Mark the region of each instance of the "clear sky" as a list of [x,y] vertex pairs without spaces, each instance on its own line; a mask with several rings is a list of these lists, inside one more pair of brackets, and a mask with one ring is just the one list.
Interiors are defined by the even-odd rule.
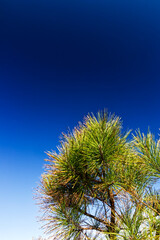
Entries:
[[30,240],[41,235],[40,225],[37,221],[38,212],[33,199],[33,191],[39,181],[43,168],[45,151],[52,149],[56,150],[61,132],[67,132],[68,127],[73,128],[89,112],[95,113],[106,108],[111,112],[122,117],[124,129],[140,129],[146,133],[149,125],[152,132],[158,137],[160,125],[160,19],[160,2],[156,0],[62,0],[11,0],[0,0],[0,7],[0,181],[1,185],[0,210],[0,239],[7,240]]

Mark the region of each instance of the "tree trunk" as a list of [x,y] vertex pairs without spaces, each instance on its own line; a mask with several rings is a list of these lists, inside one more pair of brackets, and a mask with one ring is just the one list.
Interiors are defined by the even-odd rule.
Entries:
[[[112,189],[108,189],[108,195],[110,203],[111,210],[111,214],[110,223],[109,232],[115,233],[115,219],[116,221],[115,216],[115,202]],[[109,234],[110,239],[115,239],[115,235]]]

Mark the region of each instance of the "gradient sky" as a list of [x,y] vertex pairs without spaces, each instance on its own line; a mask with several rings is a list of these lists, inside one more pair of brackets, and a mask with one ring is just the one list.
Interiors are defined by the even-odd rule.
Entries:
[[156,0],[67,0],[1,0],[0,5],[0,130],[0,180],[1,184],[0,211],[0,239],[7,240],[30,240],[41,235],[40,225],[37,221],[38,209],[33,198],[33,193],[43,171],[45,151],[52,149],[56,150],[61,132],[67,132],[68,127],[72,128],[90,112],[94,113],[105,108],[109,111],[122,117],[124,129],[130,129],[134,131],[139,128],[146,133],[149,125],[152,132],[158,137],[160,125],[160,66],[160,2]]

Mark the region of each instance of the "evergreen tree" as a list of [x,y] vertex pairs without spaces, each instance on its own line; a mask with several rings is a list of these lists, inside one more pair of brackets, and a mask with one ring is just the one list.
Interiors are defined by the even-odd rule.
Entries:
[[98,113],[97,118],[93,115],[88,115],[82,123],[70,133],[66,134],[62,134],[61,144],[58,148],[58,152],[47,152],[48,157],[45,172],[42,176],[41,183],[38,189],[38,198],[44,211],[43,220],[46,221],[46,230],[52,237],[51,239],[61,240],[94,239],[159,239],[159,193],[156,199],[153,194],[149,194],[148,189],[150,189],[160,176],[160,148],[159,144],[149,132],[147,136],[139,132],[131,139],[127,138],[130,132],[122,133],[122,124],[120,118],[112,115],[109,116],[105,113]]

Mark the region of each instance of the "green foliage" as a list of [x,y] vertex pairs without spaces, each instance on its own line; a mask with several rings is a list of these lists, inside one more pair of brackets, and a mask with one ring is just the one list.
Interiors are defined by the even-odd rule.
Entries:
[[160,149],[159,142],[154,140],[153,136],[149,132],[146,136],[139,131],[131,140],[127,139],[130,132],[122,133],[122,124],[120,118],[112,115],[109,116],[105,113],[98,113],[97,117],[88,115],[83,122],[72,132],[62,135],[60,148],[58,146],[58,152],[46,152],[49,158],[46,167],[45,172],[42,176],[41,183],[38,189],[38,198],[45,213],[43,218],[46,222],[46,230],[55,240],[98,239],[158,239],[160,226],[159,221],[159,195],[151,194],[146,190],[159,178],[160,168]]
[[160,140],[157,140],[156,142],[154,135],[149,132],[148,133],[145,137],[145,135],[140,133],[140,131],[138,131],[136,136],[134,136],[134,143],[136,148],[139,153],[140,158],[144,160],[147,166],[150,170],[154,176],[160,177]]

